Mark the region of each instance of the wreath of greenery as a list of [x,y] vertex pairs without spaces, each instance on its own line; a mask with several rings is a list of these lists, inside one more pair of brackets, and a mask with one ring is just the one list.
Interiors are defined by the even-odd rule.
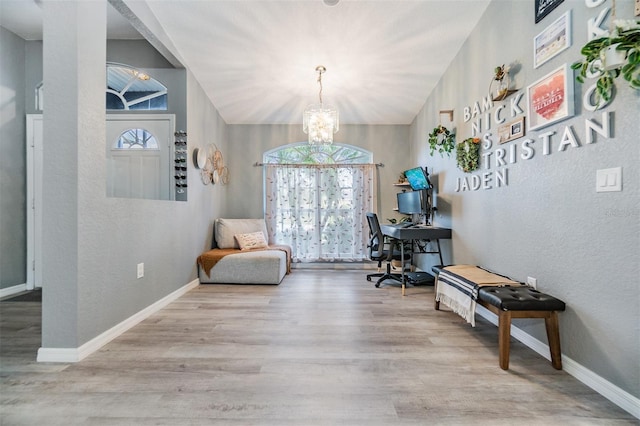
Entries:
[[457,164],[460,169],[467,173],[477,169],[479,167],[480,149],[480,138],[467,138],[457,145],[456,150],[456,154]]
[[441,125],[435,127],[429,135],[428,140],[430,148],[430,156],[437,150],[442,157],[445,152],[449,157],[455,146],[455,135],[445,127]]

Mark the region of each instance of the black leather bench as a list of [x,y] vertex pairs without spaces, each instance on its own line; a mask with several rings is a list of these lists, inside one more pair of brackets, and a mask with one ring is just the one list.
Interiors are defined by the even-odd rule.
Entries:
[[[480,287],[476,303],[484,307],[498,316],[499,326],[499,364],[502,369],[507,370],[509,365],[511,319],[516,318],[544,318],[551,358],[552,366],[558,370],[562,369],[558,319],[557,312],[565,310],[565,303],[554,297],[538,291],[523,284],[522,286],[488,287]],[[436,265],[432,269],[437,276],[444,266]],[[435,309],[439,311],[439,302],[435,302]]]

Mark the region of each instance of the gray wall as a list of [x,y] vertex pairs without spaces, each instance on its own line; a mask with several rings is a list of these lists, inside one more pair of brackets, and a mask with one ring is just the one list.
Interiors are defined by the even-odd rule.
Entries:
[[[229,189],[231,194],[235,194],[229,207],[229,214],[234,217],[264,217],[263,200],[263,169],[252,165],[257,162],[262,162],[263,153],[280,146],[307,140],[301,125],[229,125],[229,146],[228,161],[230,172],[230,180]],[[392,211],[396,204],[395,195],[398,191],[393,185],[402,171],[406,170],[411,161],[409,138],[409,125],[341,125],[339,132],[334,135],[334,142],[357,146],[372,152],[374,162],[383,163],[385,167],[378,167],[379,190],[378,197],[378,211],[381,218],[400,217]]]
[[[576,83],[576,115],[570,119],[524,136],[534,140],[535,157],[508,165],[508,187],[455,193],[456,180],[466,175],[456,168],[455,158],[429,157],[426,136],[437,124],[439,109],[455,109],[454,125],[459,141],[472,135],[470,124],[463,121],[463,108],[485,96],[495,66],[516,61],[520,64],[514,76],[516,88],[522,89],[562,65],[580,59],[580,47],[586,42],[586,22],[603,8],[587,9],[583,0],[567,0],[536,26],[533,20],[533,2],[493,2],[431,95],[411,127],[412,151],[416,153],[416,164],[433,166],[438,177],[439,209],[436,223],[453,227],[454,235],[452,243],[453,262],[479,264],[523,281],[529,276],[537,278],[539,289],[567,302],[567,311],[560,315],[562,351],[568,357],[636,397],[640,397],[640,298],[638,294],[640,255],[640,178],[638,168],[640,153],[638,116],[640,92],[631,90],[620,78],[616,100],[605,109],[613,113],[614,138],[597,137],[594,144],[585,144],[585,118],[600,118],[602,114],[584,111],[581,102],[584,87]],[[573,14],[573,46],[537,69],[532,65],[532,38],[570,8]],[[596,169],[622,166],[623,192],[595,193]],[[572,127],[582,146],[558,151],[559,142],[566,125]],[[540,340],[546,342],[544,326],[536,321],[518,320],[516,325]],[[558,134],[552,137],[552,153],[544,156],[538,134],[554,129]],[[617,3],[617,17],[633,17],[633,2],[628,0]],[[425,256],[420,262],[427,269],[435,262]],[[520,104],[526,107],[526,95]]]
[[26,187],[25,108],[24,94],[25,80],[24,72],[25,62],[25,44],[24,40],[0,26],[0,68],[0,147],[0,288],[6,288],[26,283]]
[[136,66],[142,68],[174,68],[152,45],[145,40],[108,40],[107,45],[107,61]]
[[[45,232],[43,244],[44,258],[43,348],[76,348],[196,278],[195,258],[210,244],[211,219],[225,214],[226,186],[205,186],[200,183],[198,171],[189,163],[189,201],[183,202],[106,198],[104,188],[104,115],[104,95],[93,102],[80,101],[84,107],[76,113],[73,99],[60,92],[83,93],[103,93],[105,50],[100,48],[100,25],[96,24],[97,31],[92,33],[86,22],[66,22],[61,16],[83,16],[83,13],[72,13],[65,8],[76,7],[93,21],[98,15],[87,11],[100,5],[80,2],[45,4],[45,36],[44,45],[45,85],[62,88],[57,93],[62,103],[52,112],[45,106],[44,117],[48,140],[45,146],[45,170],[50,172],[45,191]],[[191,74],[186,72],[187,128],[189,136],[189,152],[206,141],[216,140],[221,150],[226,150],[226,126]],[[66,40],[73,36],[73,25],[82,26],[83,39],[76,52]],[[136,279],[136,265],[139,261],[145,264],[145,278]],[[83,124],[63,131],[58,127],[58,122]],[[62,70],[78,77],[69,86]],[[63,55],[71,65],[61,66],[54,58]],[[88,135],[92,135],[92,143],[84,143]],[[86,48],[87,42],[96,48]]]

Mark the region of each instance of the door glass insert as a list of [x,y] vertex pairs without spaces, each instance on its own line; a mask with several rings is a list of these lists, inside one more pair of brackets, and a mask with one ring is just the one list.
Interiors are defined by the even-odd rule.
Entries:
[[138,128],[129,129],[122,133],[115,144],[115,149],[159,149],[156,138],[151,133],[144,129]]

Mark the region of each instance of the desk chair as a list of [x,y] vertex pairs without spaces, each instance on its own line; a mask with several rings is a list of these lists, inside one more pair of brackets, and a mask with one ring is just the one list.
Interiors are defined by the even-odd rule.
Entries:
[[[402,283],[402,274],[398,273],[391,273],[391,260],[401,260],[401,253],[395,249],[395,240],[387,241],[382,233],[376,213],[366,213],[368,223],[370,230],[370,240],[368,245],[369,251],[369,259],[378,262],[378,273],[368,274],[367,281],[371,281],[374,277],[379,278],[374,286],[379,287],[382,282],[388,279],[392,279]],[[380,272],[383,260],[387,262],[385,274]]]

